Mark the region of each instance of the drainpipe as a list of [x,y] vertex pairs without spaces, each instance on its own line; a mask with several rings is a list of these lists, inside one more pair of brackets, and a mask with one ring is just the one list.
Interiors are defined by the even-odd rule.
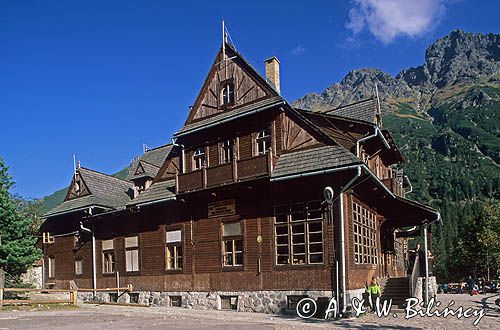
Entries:
[[340,225],[340,229],[341,265],[342,273],[341,271],[342,301],[342,314],[344,314],[346,310],[347,306],[346,293],[346,271],[345,267],[346,263],[345,250],[345,228],[344,209],[343,204],[344,192],[362,175],[361,166],[358,166],[356,175],[343,187],[341,189],[339,195]]
[[429,301],[429,280],[428,259],[428,242],[427,237],[428,225],[427,223],[423,225],[424,233],[424,247],[425,259],[424,257],[425,264],[424,269],[425,267],[425,288],[424,292],[425,296],[424,297],[425,305],[427,308]]
[[378,135],[380,136],[384,144],[387,149],[390,149],[390,147],[387,141],[378,126],[375,126],[374,132],[373,134],[357,140],[356,145],[356,154],[359,159],[360,155],[359,156],[360,149],[360,143],[364,142],[377,136]]
[[181,148],[181,167],[182,173],[185,173],[185,156],[184,145],[182,144],[177,144],[176,141],[178,139],[172,138],[172,144],[173,146],[177,146]]
[[[96,281],[97,283],[96,276],[96,271],[97,273],[96,264],[96,249],[95,234],[91,229],[84,227],[82,222],[80,222],[80,229],[85,232],[89,233],[92,237],[92,265],[93,275],[92,273],[93,279],[92,277],[93,285],[93,289],[94,289],[93,294],[94,300],[96,296]],[[91,206],[88,210],[89,217],[89,221],[92,215],[92,208]]]

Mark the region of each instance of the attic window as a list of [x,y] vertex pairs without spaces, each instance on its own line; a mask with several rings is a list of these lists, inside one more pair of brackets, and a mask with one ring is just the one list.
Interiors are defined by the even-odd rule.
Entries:
[[229,83],[225,83],[222,88],[222,106],[226,106],[229,105],[234,104],[235,100],[234,91],[234,84],[231,82],[227,82]]

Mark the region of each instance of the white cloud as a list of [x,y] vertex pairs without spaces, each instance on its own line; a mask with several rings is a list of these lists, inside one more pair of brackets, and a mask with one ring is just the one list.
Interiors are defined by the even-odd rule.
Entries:
[[305,51],[306,50],[304,46],[299,44],[300,45],[298,45],[293,49],[289,52],[293,55],[296,56],[303,54]]
[[386,44],[390,43],[396,38],[400,36],[419,37],[433,28],[438,22],[445,10],[445,4],[446,0],[351,0],[352,7],[349,12],[349,19],[345,25],[355,35],[359,33],[366,28],[379,40]]

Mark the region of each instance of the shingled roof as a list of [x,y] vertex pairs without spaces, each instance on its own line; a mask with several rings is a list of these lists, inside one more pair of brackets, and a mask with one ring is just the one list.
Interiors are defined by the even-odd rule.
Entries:
[[[71,198],[67,197],[63,202],[54,208],[47,212],[45,216],[48,217],[67,212],[74,211],[81,208],[91,206],[99,206],[108,209],[116,209],[125,205],[130,199],[128,192],[133,186],[132,182],[127,181],[82,167],[77,169],[77,174],[83,181],[85,185],[89,190],[89,194],[84,196]],[[71,185],[68,189],[72,189]]]
[[180,136],[203,128],[215,124],[221,124],[232,120],[236,118],[241,116],[248,115],[280,105],[285,103],[284,99],[279,96],[269,98],[246,105],[239,107],[227,112],[223,112],[219,114],[205,118],[203,119],[184,126],[182,129],[177,132],[174,136]]
[[377,123],[376,115],[377,113],[377,101],[375,97],[367,99],[339,107],[334,109],[323,111],[322,113],[345,117],[366,122],[373,124]]
[[146,190],[134,199],[129,201],[127,205],[134,205],[152,202],[161,200],[166,199],[175,199],[175,180],[169,180],[165,181],[157,182],[153,184]]
[[163,164],[172,149],[172,144],[168,144],[163,146],[153,149],[146,151],[138,160],[134,161],[130,167],[127,179],[132,180],[144,177],[149,177],[154,178]]
[[313,148],[303,149],[299,151],[282,154],[277,163],[270,178],[275,179],[282,177],[299,174],[318,171],[356,164],[360,164],[362,162],[350,152],[341,146],[337,145],[329,145]]

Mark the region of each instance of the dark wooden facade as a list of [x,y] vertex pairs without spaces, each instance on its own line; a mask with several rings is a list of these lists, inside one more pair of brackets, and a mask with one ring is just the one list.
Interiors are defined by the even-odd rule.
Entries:
[[[333,204],[333,219],[323,196],[324,186],[331,186],[337,194],[355,176],[357,167],[366,166],[362,176],[344,195],[345,247],[347,290],[361,289],[372,276],[404,276],[401,255],[396,256],[393,229],[414,224],[414,219],[393,223],[398,214],[412,213],[403,200],[396,203],[396,196],[404,197],[403,181],[391,167],[402,159],[397,148],[386,150],[379,136],[360,146],[360,159],[356,157],[356,141],[371,134],[376,125],[339,116],[307,113],[292,108],[284,101],[272,103],[266,100],[280,99],[278,93],[247,64],[241,56],[228,46],[226,61],[219,53],[183,129],[176,134],[176,143],[156,175],[150,189],[169,180],[175,180],[173,191],[174,198],[153,200],[140,204],[130,203],[102,213],[95,211],[91,217],[80,209],[49,216],[42,230],[57,234],[74,231],[81,221],[96,233],[97,287],[113,287],[118,271],[121,283],[132,284],[137,291],[250,291],[273,290],[334,290],[340,250],[340,200]],[[55,271],[46,272],[46,282],[64,288],[73,280],[81,287],[92,287],[92,256],[89,236],[81,232],[78,240],[73,236],[57,237],[54,244],[44,245],[45,264],[55,257]],[[224,223],[241,223],[242,265],[225,265]],[[320,205],[313,226],[308,221],[293,223],[294,215],[286,215],[290,224],[279,224],[276,215],[278,205],[308,205],[303,217],[310,217],[313,203]],[[166,231],[180,230],[182,255],[178,269],[168,269]],[[125,238],[138,235],[138,271],[127,272]],[[106,275],[103,271],[102,240],[113,239],[114,271]],[[329,145],[343,150],[339,157],[327,162],[314,156]],[[373,234],[369,252],[362,252],[356,235],[368,235],[368,231]],[[282,243],[286,248],[278,248],[278,228],[288,228],[288,243]],[[81,275],[75,273],[75,260],[83,260],[83,271]],[[208,211],[217,202],[224,204],[221,211]],[[277,255],[287,248],[289,252],[288,261]],[[240,109],[250,108],[260,102],[269,102],[246,112]],[[313,152],[306,161],[295,155]],[[224,155],[226,141],[230,141],[231,151]],[[348,167],[341,164],[342,157],[351,159]],[[277,169],[288,173],[274,179]],[[364,217],[357,221],[354,208]],[[297,163],[284,163],[285,156]],[[228,104],[221,104],[221,97],[227,98]],[[222,117],[240,111],[239,116]],[[264,144],[258,145],[262,135],[266,140]],[[386,138],[393,143],[387,131]],[[203,160],[196,159],[203,154]]]

